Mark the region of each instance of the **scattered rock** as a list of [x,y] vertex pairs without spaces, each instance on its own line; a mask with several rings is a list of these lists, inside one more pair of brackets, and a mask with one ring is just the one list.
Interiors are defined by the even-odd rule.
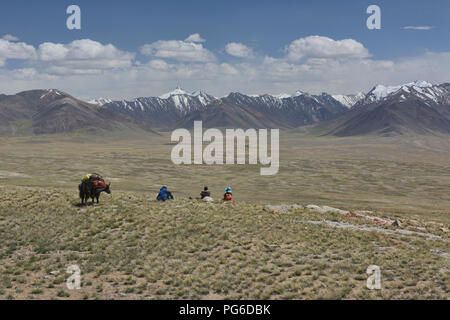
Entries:
[[205,197],[202,199],[203,201],[208,203],[213,202],[213,198],[211,197]]
[[343,216],[345,216],[345,218],[350,218],[354,216],[351,212],[349,212]]
[[59,274],[61,272],[54,270],[56,271],[51,271],[50,274],[55,276]]
[[394,247],[380,247],[379,246],[375,247],[377,250],[384,251],[393,251],[398,250]]
[[385,219],[378,217],[365,214],[367,212],[372,212],[370,211],[355,211],[354,215],[359,218],[363,218],[371,221],[374,223],[381,225],[396,225],[400,226],[400,222],[396,220],[386,219]]
[[357,210],[359,211],[355,211],[353,212],[357,215],[368,215],[373,214],[373,211],[363,210]]
[[357,230],[362,231],[371,232],[375,231],[390,235],[400,234],[405,236],[424,237],[430,240],[439,240],[443,241],[448,242],[448,240],[436,235],[429,233],[424,233],[407,230],[401,229],[389,229],[377,227],[373,227],[362,225],[355,225],[347,223],[325,220],[300,220],[297,222],[303,222],[318,225],[322,225],[326,227],[333,227],[343,229]]
[[414,220],[406,220],[404,223],[411,226],[417,227],[419,225],[418,221]]
[[306,208],[312,211],[314,211],[322,214],[325,213],[337,213],[342,215],[346,215],[350,214],[350,212],[345,210],[342,210],[340,209],[327,206],[322,206],[322,207],[315,205],[307,205]]
[[287,213],[289,210],[298,209],[304,209],[304,207],[300,205],[294,204],[292,205],[267,205],[264,207],[264,211],[275,214],[283,213]]

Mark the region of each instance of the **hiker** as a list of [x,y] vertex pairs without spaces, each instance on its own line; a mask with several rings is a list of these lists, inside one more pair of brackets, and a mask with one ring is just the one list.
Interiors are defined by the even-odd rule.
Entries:
[[159,201],[173,200],[174,198],[171,191],[168,190],[166,186],[163,186],[160,190],[158,194],[157,199]]
[[205,186],[203,191],[200,193],[202,201],[205,197],[211,197],[211,195],[210,191],[209,191],[207,186]]
[[232,201],[232,192],[231,187],[227,187],[226,189],[225,187],[224,201]]

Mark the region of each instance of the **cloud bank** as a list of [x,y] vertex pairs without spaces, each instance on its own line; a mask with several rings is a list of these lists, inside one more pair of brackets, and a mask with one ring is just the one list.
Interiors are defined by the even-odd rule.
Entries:
[[198,34],[191,34],[184,40],[161,40],[142,45],[137,52],[127,52],[112,44],[105,44],[89,39],[76,40],[69,43],[44,42],[35,47],[11,37],[3,37],[0,41],[0,82],[3,93],[13,93],[24,90],[39,88],[57,88],[71,93],[83,99],[95,98],[101,96],[114,99],[126,99],[141,96],[159,96],[179,84],[188,90],[202,89],[217,96],[222,96],[232,91],[240,91],[244,93],[267,93],[294,92],[299,89],[313,93],[327,92],[332,93],[350,93],[368,90],[378,83],[389,85],[421,79],[437,83],[446,82],[450,73],[450,52],[426,52],[419,56],[385,60],[375,59],[363,44],[353,39],[333,39],[321,36],[311,36],[294,39],[281,48],[278,56],[258,54],[244,43],[232,42],[225,44],[225,52],[214,52],[204,46],[205,40]]

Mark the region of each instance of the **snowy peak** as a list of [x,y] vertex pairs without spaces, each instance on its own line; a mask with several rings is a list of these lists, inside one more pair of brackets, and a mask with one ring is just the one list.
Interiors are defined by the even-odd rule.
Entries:
[[93,99],[88,101],[88,103],[93,104],[98,106],[102,106],[108,103],[114,102],[113,101],[113,100],[105,98],[100,98],[96,99]]
[[210,102],[216,99],[216,98],[208,94],[201,90],[194,91],[193,93],[189,93],[185,91],[178,86],[176,89],[170,92],[160,96],[159,95],[159,99],[166,100],[170,100],[174,103],[176,107],[180,109],[184,109],[188,108],[189,110],[189,105],[192,104],[192,100],[196,100],[194,101],[201,104],[199,105],[206,106]]
[[[424,81],[416,81],[404,84],[395,86],[390,86],[378,85],[373,88],[367,95],[363,101],[363,104],[380,101],[388,97],[393,96],[399,93],[411,94],[412,93],[420,93],[418,94],[425,93],[430,94],[434,87],[431,83]],[[404,94],[403,97],[407,97]]]
[[162,95],[158,98],[164,99],[168,99],[173,96],[180,95],[192,95],[183,90],[178,86],[176,89],[168,93]]
[[196,90],[198,91],[195,91],[189,95],[196,97],[201,96],[209,96],[208,94],[201,90]]
[[45,98],[51,97],[67,95],[65,93],[56,89],[48,89],[44,91],[44,92],[40,97],[41,100]]
[[296,97],[304,95],[308,95],[308,93],[298,90],[291,96]]
[[285,99],[290,98],[293,96],[285,93],[282,93],[277,95],[271,95],[274,97],[278,99]]
[[[298,90],[293,94],[282,93],[278,94],[272,94],[269,96],[275,97],[273,98],[281,99],[279,100],[285,99],[302,96],[305,95],[309,95],[308,93]],[[259,95],[252,95],[256,97]]]
[[348,108],[349,108],[353,107],[356,103],[365,97],[365,94],[361,92],[360,92],[356,94],[342,95],[333,95],[332,97]]

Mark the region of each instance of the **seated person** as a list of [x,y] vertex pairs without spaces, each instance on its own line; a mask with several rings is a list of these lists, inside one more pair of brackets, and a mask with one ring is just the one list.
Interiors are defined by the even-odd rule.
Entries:
[[167,190],[167,188],[168,187],[164,186],[160,189],[159,195],[158,193],[157,200],[160,201],[173,200],[174,198],[171,191]]
[[224,199],[224,201],[232,201],[232,192],[231,187],[227,187],[225,190]]
[[207,186],[205,186],[203,191],[200,193],[201,197],[201,199],[204,199],[206,197],[211,197],[211,195],[210,191],[209,191]]

